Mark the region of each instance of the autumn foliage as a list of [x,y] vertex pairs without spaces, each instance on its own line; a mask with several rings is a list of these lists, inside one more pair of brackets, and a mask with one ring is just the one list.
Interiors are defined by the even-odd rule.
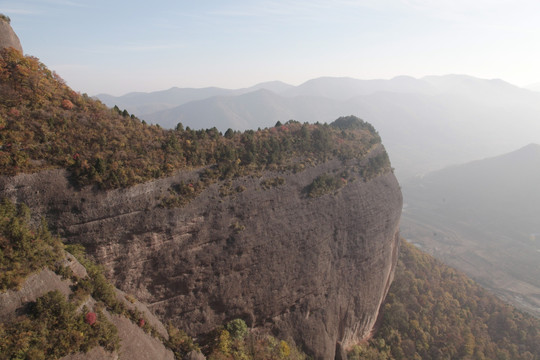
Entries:
[[540,321],[504,303],[461,273],[437,261],[408,243],[403,243],[400,252],[400,258],[394,281],[382,309],[382,322],[380,328],[368,347],[357,347],[349,356],[349,360],[370,359],[401,359],[405,360],[472,359],[476,360],[491,359],[511,360],[540,359]]
[[96,313],[92,312],[88,312],[85,316],[85,322],[92,326],[93,325],[96,323],[97,317]]
[[24,56],[14,49],[2,49],[0,53],[0,126],[3,130],[0,135],[0,174],[11,175],[23,172],[33,172],[49,168],[60,167],[69,169],[76,184],[83,185],[93,184],[105,188],[125,187],[155,178],[166,176],[177,170],[213,166],[212,174],[220,178],[227,178],[267,169],[292,169],[331,157],[350,158],[362,158],[380,139],[370,125],[356,118],[351,121],[356,125],[347,130],[322,124],[307,124],[291,121],[281,126],[257,131],[235,132],[231,130],[224,136],[215,128],[203,130],[184,129],[180,123],[175,130],[166,130],[154,125],[149,125],[130,114],[117,108],[109,109],[99,101],[73,91],[67,87],[62,79],[35,58]]
[[74,105],[70,100],[66,99],[64,99],[61,105],[63,109],[67,110],[71,110],[74,106]]

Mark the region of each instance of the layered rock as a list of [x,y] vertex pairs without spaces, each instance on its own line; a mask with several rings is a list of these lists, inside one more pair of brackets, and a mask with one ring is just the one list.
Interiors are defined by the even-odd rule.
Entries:
[[11,27],[9,18],[4,15],[0,14],[0,49],[9,47],[13,47],[22,53],[23,51],[20,41],[18,37]]
[[[337,192],[312,199],[302,192],[320,174],[342,171],[344,165],[337,159],[296,173],[265,173],[260,177],[237,178],[230,184],[214,183],[186,206],[170,209],[159,206],[170,188],[181,181],[189,182],[198,178],[198,171],[182,172],[174,176],[119,190],[99,191],[91,188],[77,189],[71,186],[65,171],[57,170],[0,179],[0,195],[28,204],[34,211],[46,216],[50,225],[69,241],[84,244],[90,254],[106,267],[109,276],[119,288],[138,297],[163,319],[170,320],[193,335],[202,334],[232,318],[243,318],[251,327],[267,327],[280,337],[293,340],[316,359],[331,359],[343,357],[343,349],[369,336],[392,278],[398,250],[398,226],[402,202],[401,192],[393,174],[388,172],[366,182],[360,179],[348,183]],[[265,190],[260,181],[282,176],[284,184]],[[225,196],[220,196],[220,188],[241,189]],[[380,146],[370,153],[372,157],[385,149]]]

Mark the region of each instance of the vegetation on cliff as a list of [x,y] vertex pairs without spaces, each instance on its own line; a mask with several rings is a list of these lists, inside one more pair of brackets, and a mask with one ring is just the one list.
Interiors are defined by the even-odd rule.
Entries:
[[203,350],[209,360],[305,360],[309,358],[299,349],[283,340],[279,340],[264,332],[253,331],[249,331],[245,322],[240,319],[235,319],[216,329],[208,335],[207,339],[204,340],[206,344],[203,348]]
[[24,205],[17,206],[10,202],[4,199],[0,204],[0,292],[10,289],[18,287],[25,278],[32,273],[44,267],[48,267],[52,269],[57,269],[59,260],[63,258],[63,248],[59,239],[51,235],[44,220],[37,229],[29,227],[28,223],[30,219],[30,210]]
[[[108,312],[126,317],[150,335],[158,339],[175,354],[176,359],[182,359],[190,352],[201,348],[185,332],[169,324],[167,329],[168,339],[159,334],[149,323],[143,314],[135,308],[128,306],[106,279],[100,266],[89,259],[80,245],[64,245],[61,239],[52,235],[43,221],[39,227],[32,227],[29,208],[21,204],[16,205],[5,199],[0,204],[0,276],[1,292],[17,289],[29,275],[45,268],[54,269],[58,274],[71,281],[71,293],[68,298],[58,290],[50,291],[27,304],[21,314],[11,321],[0,323],[0,359],[57,359],[72,353],[85,352],[98,345],[109,351],[118,351],[121,345],[117,329],[104,313]],[[208,334],[202,347],[210,359],[263,359],[290,360],[305,359],[305,355],[294,346],[274,338],[266,333],[249,331],[244,321],[236,319]],[[64,249],[72,253],[84,267],[88,276],[79,278],[67,267],[63,265]],[[90,310],[84,305],[90,296],[98,303]],[[134,298],[128,297],[126,301],[133,302]]]
[[70,168],[74,180],[79,184],[96,184],[104,188],[123,187],[170,174],[176,170],[211,166],[210,177],[228,178],[270,168],[300,170],[306,165],[333,157],[344,159],[363,158],[374,144],[380,143],[380,138],[372,126],[355,117],[348,117],[332,125],[300,123],[292,120],[283,125],[258,131],[237,132],[230,130],[224,136],[215,128],[195,131],[178,124],[175,130],[165,130],[157,126],[148,125],[134,116],[117,108],[109,109],[100,102],[71,90],[62,79],[35,58],[26,56],[13,49],[3,49],[0,53],[0,159],[0,174],[11,175],[23,172],[33,172],[52,167]]
[[369,346],[361,346],[354,349],[349,355],[349,360],[370,359],[474,359],[527,360],[540,358],[540,320],[519,311],[495,297],[461,273],[443,264],[404,241],[401,247],[399,260],[394,281],[382,309],[382,317],[380,327],[374,338],[369,342]]
[[26,316],[20,318],[16,321],[5,324],[0,324],[0,354],[7,359],[57,359],[69,354],[79,352],[86,352],[91,348],[99,345],[112,352],[119,349],[119,340],[116,327],[109,321],[101,311],[95,313],[89,312],[84,308],[79,312],[75,304],[67,300],[63,294],[58,291],[51,291],[40,297],[30,305]]
[[[380,326],[374,338],[367,344],[355,347],[349,354],[349,359],[534,359],[540,356],[540,321],[518,311],[502,302],[460,273],[442,264],[405,242],[402,246],[395,280],[383,306]],[[306,355],[289,343],[274,338],[266,333],[248,329],[242,320],[234,320],[208,334],[198,345],[182,331],[169,325],[169,340],[161,338],[139,312],[127,308],[117,297],[112,286],[105,279],[99,267],[86,258],[81,246],[69,246],[68,250],[76,256],[85,267],[89,276],[83,279],[78,277],[69,300],[59,292],[49,292],[30,303],[25,314],[11,322],[0,324],[0,353],[10,358],[58,358],[69,353],[85,351],[98,344],[111,351],[119,348],[119,342],[115,327],[108,321],[103,311],[122,314],[162,341],[181,359],[190,351],[200,349],[211,359],[305,359]],[[58,265],[63,247],[60,239],[51,235],[43,223],[36,227],[31,226],[28,208],[21,205],[17,206],[5,200],[0,205],[1,244],[0,251],[4,290],[16,288],[27,275],[44,267],[52,267],[68,278],[75,276]],[[97,311],[92,312],[79,306],[89,295],[98,301]],[[33,264],[27,264],[24,253],[33,260]],[[32,246],[41,251],[27,253]],[[4,280],[13,277],[19,280]]]
[[[116,329],[98,308],[97,313],[90,312],[85,308],[77,309],[83,299],[74,297],[68,300],[60,291],[50,291],[27,305],[25,314],[8,323],[0,323],[0,350],[1,358],[12,359],[56,359],[74,352],[85,352],[95,346],[100,345],[110,351],[118,350],[119,341]],[[0,292],[18,288],[27,276],[44,268],[49,268],[66,277],[75,276],[62,263],[64,256],[64,247],[60,239],[51,235],[44,222],[37,228],[30,226],[30,210],[24,205],[16,205],[4,199],[0,205]],[[95,284],[94,278],[79,279],[83,282]]]

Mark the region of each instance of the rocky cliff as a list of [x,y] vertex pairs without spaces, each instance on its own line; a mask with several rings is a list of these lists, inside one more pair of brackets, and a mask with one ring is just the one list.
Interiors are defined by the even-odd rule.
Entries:
[[[68,242],[84,244],[88,253],[105,267],[108,277],[117,287],[141,300],[162,320],[170,321],[193,336],[201,336],[230,320],[241,317],[249,326],[264,329],[285,340],[292,340],[316,359],[344,359],[345,349],[369,336],[394,273],[398,248],[398,225],[403,198],[379,136],[371,125],[353,116],[338,119],[331,124],[304,124],[292,121],[259,131],[218,133],[217,129],[192,130],[179,125],[173,131],[146,124],[132,115],[105,106],[70,89],[37,60],[5,48],[0,52],[0,124],[2,139],[0,155],[0,196],[29,206],[36,221],[45,216],[50,226]],[[129,351],[137,352],[137,343],[129,344]]]
[[5,48],[12,47],[16,49],[22,53],[23,51],[19,38],[13,30],[10,24],[10,20],[7,16],[0,14],[0,49]]
[[[84,244],[90,254],[107,269],[108,275],[118,287],[145,302],[160,318],[170,320],[193,335],[199,335],[232,318],[243,318],[251,327],[267,327],[280,337],[294,340],[317,359],[343,358],[343,349],[369,336],[392,278],[398,250],[398,226],[402,202],[401,192],[393,173],[387,172],[368,181],[350,181],[338,191],[315,198],[307,197],[304,190],[320,174],[342,172],[344,164],[338,160],[331,160],[299,172],[264,172],[258,176],[241,177],[229,182],[218,182],[205,189],[196,199],[181,207],[172,208],[162,207],[162,200],[176,184],[198,178],[199,170],[177,172],[175,176],[156,180],[124,189],[99,191],[92,187],[76,188],[71,185],[64,169],[0,178],[0,196],[28,204],[33,211],[46,217],[50,225],[69,241]],[[378,144],[362,162],[366,162],[385,150]],[[263,185],[282,178],[269,188]]]

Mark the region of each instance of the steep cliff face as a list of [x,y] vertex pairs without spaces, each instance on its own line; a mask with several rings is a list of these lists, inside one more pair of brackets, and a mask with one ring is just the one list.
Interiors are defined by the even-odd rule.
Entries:
[[[337,192],[314,198],[307,197],[303,191],[318,175],[343,170],[342,161],[333,160],[295,174],[264,172],[261,177],[245,177],[226,183],[213,184],[187,205],[170,209],[160,206],[172,185],[197,178],[198,171],[181,172],[174,176],[119,190],[98,191],[89,187],[77,189],[70,185],[65,171],[57,170],[0,178],[0,196],[25,203],[48,220],[68,241],[84,244],[92,255],[106,267],[109,276],[121,290],[134,294],[163,319],[170,320],[193,335],[201,334],[230,319],[242,317],[250,326],[267,327],[281,337],[293,339],[317,359],[331,359],[343,357],[343,349],[369,335],[392,278],[398,250],[398,226],[402,202],[401,192],[393,174],[389,171],[366,182],[359,179],[348,183]],[[266,190],[260,182],[282,176],[284,183]],[[378,145],[363,162],[383,151]],[[224,196],[225,189],[239,189]]]
[[5,17],[4,15],[0,14],[0,49],[5,48],[12,47],[16,49],[22,53],[23,51],[19,38],[13,30],[10,24],[9,18]]

